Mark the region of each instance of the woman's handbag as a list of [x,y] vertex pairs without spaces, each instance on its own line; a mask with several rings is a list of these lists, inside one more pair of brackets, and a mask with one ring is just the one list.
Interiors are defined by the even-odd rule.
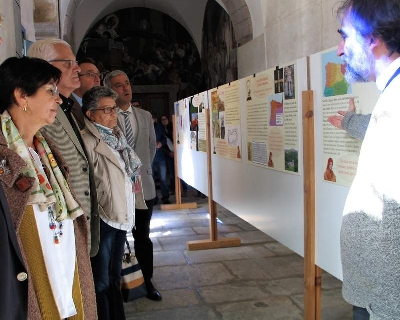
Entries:
[[140,266],[136,257],[131,251],[130,246],[128,241],[126,239],[126,245],[128,252],[124,253],[123,257],[121,275],[121,291],[123,298],[124,302],[128,302],[142,297],[146,296],[147,293],[142,272]]

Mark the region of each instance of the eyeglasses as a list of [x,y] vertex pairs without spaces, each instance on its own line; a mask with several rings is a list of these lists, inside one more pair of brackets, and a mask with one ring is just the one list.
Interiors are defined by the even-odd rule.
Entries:
[[101,80],[103,79],[103,75],[99,73],[94,72],[90,72],[91,71],[81,74],[77,74],[80,76],[78,77],[87,76],[90,78],[95,79],[97,77]]
[[54,87],[50,88],[42,88],[44,89],[53,97],[51,98],[55,98],[59,95],[59,91],[56,85],[54,84],[51,85]]
[[117,107],[115,106],[107,106],[103,108],[98,108],[91,110],[94,111],[102,111],[106,114],[111,114],[112,112],[116,112]]
[[75,66],[76,65],[78,65],[78,61],[67,59],[52,59],[54,60],[49,60],[49,62],[64,62],[64,64],[63,64],[65,68],[69,69]]

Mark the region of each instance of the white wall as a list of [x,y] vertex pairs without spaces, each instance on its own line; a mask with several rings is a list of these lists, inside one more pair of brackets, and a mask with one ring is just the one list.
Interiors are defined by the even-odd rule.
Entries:
[[4,20],[0,29],[0,36],[4,42],[0,46],[0,63],[4,61],[7,58],[15,55],[16,46],[15,43],[15,37],[14,18],[13,7],[9,0],[0,0],[0,14],[4,15]]
[[334,8],[339,0],[283,0],[279,1],[271,0],[263,0],[262,2],[265,18],[264,34],[265,36],[267,67],[270,68],[284,61],[291,61],[329,48],[337,45],[339,41],[339,37],[336,31],[339,25],[336,19]]

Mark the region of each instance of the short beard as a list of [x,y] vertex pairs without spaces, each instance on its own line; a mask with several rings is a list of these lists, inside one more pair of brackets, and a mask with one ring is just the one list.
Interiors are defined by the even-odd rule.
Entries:
[[372,69],[374,65],[374,61],[373,57],[364,52],[362,54],[358,54],[354,60],[354,53],[352,52],[347,60],[347,61],[351,61],[351,64],[347,64],[345,74],[345,78],[348,83],[361,82],[367,82],[371,81],[371,78],[373,70]]
[[346,66],[345,79],[348,83],[363,82],[369,82],[370,80],[370,76],[365,74],[362,74],[358,72],[354,69],[348,65]]

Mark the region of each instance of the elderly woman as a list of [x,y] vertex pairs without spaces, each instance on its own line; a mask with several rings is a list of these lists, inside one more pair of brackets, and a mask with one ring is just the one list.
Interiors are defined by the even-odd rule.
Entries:
[[[83,140],[88,152],[88,159],[93,163],[99,208],[100,220],[100,241],[98,254],[91,259],[94,278],[99,319],[125,319],[123,301],[120,288],[122,261],[127,231],[132,229],[134,222],[135,198],[134,191],[140,188],[139,168],[142,164],[134,151],[128,144],[117,124],[117,118],[116,105],[117,93],[110,88],[102,87],[93,87],[84,94],[82,110],[85,115],[85,128],[83,132]],[[136,197],[136,201],[140,202],[140,206],[145,205],[141,191]]]
[[10,207],[11,216],[27,271],[11,276],[28,283],[28,319],[97,319],[96,310],[93,306],[95,299],[94,289],[88,254],[88,229],[86,219],[68,184],[68,168],[57,149],[46,136],[42,135],[39,130],[44,126],[55,121],[56,112],[61,100],[58,94],[57,85],[62,73],[46,61],[34,58],[12,58],[6,59],[0,66],[0,110],[1,116],[0,153],[0,180]]

